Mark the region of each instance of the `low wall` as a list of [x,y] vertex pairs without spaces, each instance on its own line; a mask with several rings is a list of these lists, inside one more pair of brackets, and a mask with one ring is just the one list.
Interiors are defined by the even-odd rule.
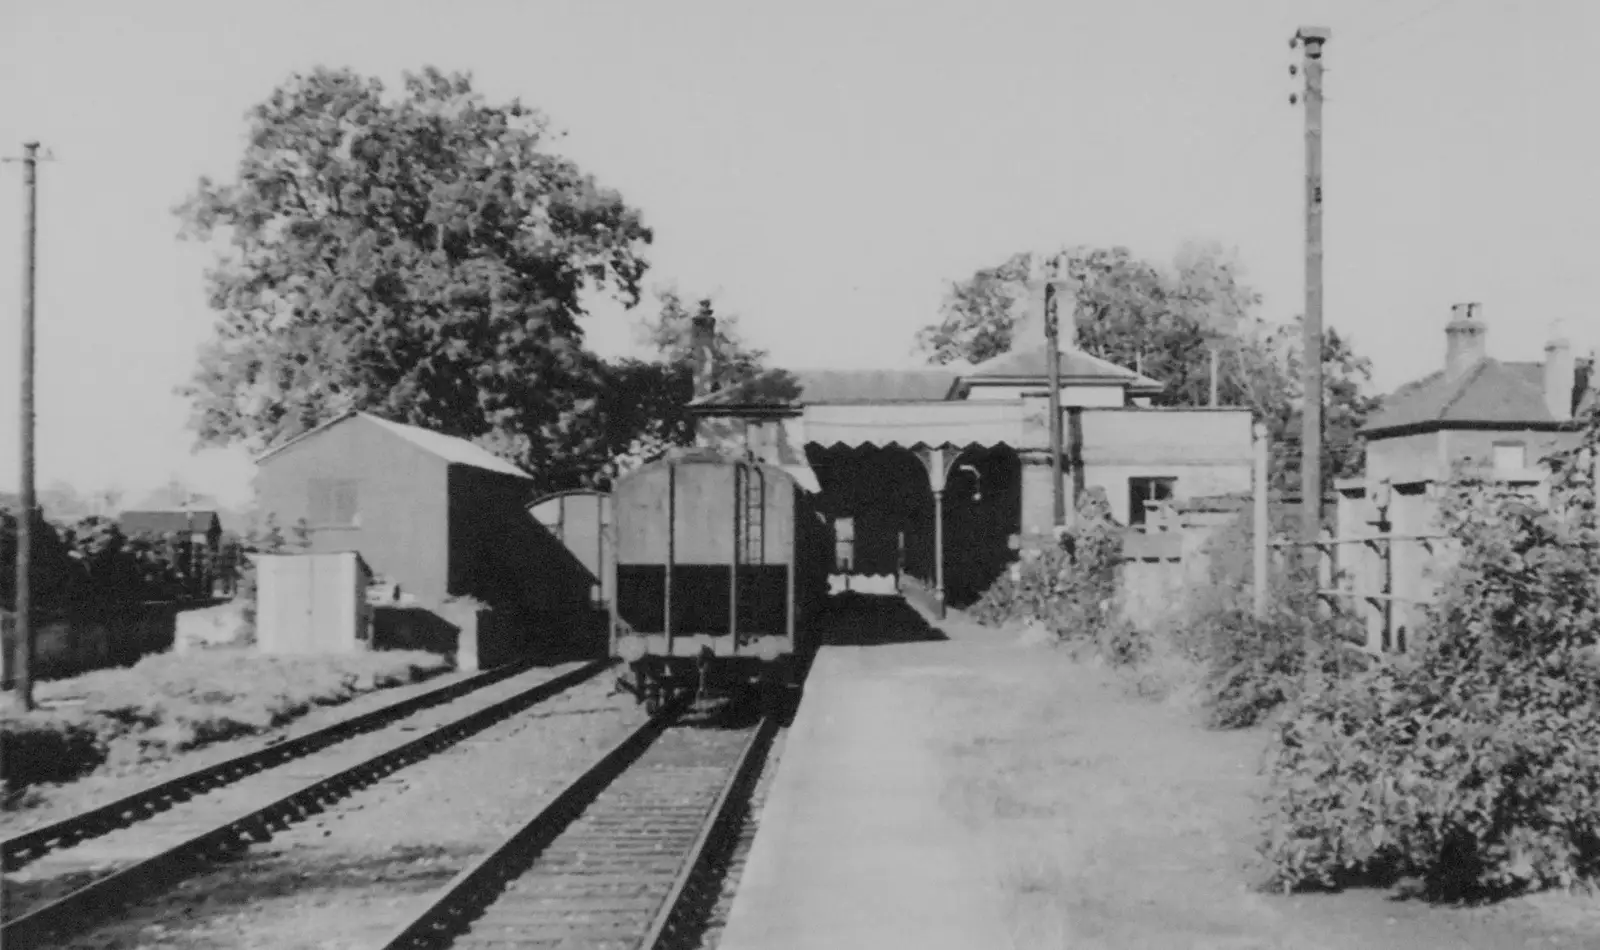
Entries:
[[[153,602],[83,608],[43,618],[36,626],[32,673],[35,679],[62,678],[102,668],[130,665],[145,655],[169,650],[174,644],[179,606],[173,603]],[[14,613],[0,610],[0,646],[3,650],[0,679],[7,687],[12,683],[16,640],[16,626]]]

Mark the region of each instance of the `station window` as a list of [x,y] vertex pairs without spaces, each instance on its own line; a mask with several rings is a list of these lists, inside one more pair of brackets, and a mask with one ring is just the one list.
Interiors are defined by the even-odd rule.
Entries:
[[312,479],[309,484],[308,521],[314,527],[355,527],[359,525],[358,495],[356,480]]
[[1526,447],[1524,443],[1518,442],[1508,442],[1504,443],[1495,443],[1493,447],[1493,466],[1496,473],[1520,472],[1526,468]]
[[841,573],[853,573],[855,542],[853,517],[841,517],[834,520],[836,544],[836,570]]
[[1131,477],[1129,481],[1129,490],[1130,506],[1128,524],[1133,525],[1143,525],[1147,522],[1148,504],[1169,502],[1174,496],[1176,481],[1176,477]]

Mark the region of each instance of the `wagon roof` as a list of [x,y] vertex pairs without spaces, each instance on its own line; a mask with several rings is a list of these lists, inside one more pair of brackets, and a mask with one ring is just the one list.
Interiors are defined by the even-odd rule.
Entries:
[[352,411],[338,416],[326,423],[294,437],[260,455],[256,460],[258,464],[292,446],[328,430],[352,418],[361,417],[450,464],[458,464],[516,477],[531,481],[533,477],[518,467],[468,440],[393,421],[366,412]]
[[779,471],[791,478],[802,490],[813,494],[820,493],[821,486],[813,470],[807,465],[788,465],[748,459],[707,447],[690,447],[671,450],[664,455],[641,466],[616,480],[620,483],[643,471],[671,462],[697,462],[719,464],[743,463]]

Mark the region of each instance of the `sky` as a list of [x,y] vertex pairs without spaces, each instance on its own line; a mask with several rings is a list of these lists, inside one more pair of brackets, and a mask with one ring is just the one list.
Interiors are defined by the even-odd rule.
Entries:
[[[1600,42],[1600,5],[1588,0],[1123,0],[1119,2],[814,0],[805,4],[575,0],[288,0],[254,5],[199,0],[59,1],[0,9],[0,155],[37,138],[54,157],[39,167],[37,481],[138,495],[177,476],[233,505],[248,500],[251,461],[235,449],[194,453],[186,405],[177,395],[213,322],[201,280],[213,250],[178,240],[174,208],[204,175],[229,181],[242,153],[246,111],[292,74],[321,65],[352,68],[397,88],[402,72],[428,66],[471,72],[484,95],[541,108],[566,135],[556,147],[642,210],[656,234],[647,281],[713,297],[781,367],[911,366],[914,331],[934,320],[947,285],[1018,251],[1115,244],[1166,262],[1185,239],[1217,240],[1238,251],[1271,319],[1292,319],[1304,300],[1303,112],[1287,100],[1301,85],[1288,41],[1301,24],[1332,28],[1325,59],[1325,320],[1372,360],[1379,392],[1438,368],[1451,303],[1482,302],[1491,356],[1538,361],[1552,320],[1561,319],[1582,352],[1600,345],[1600,181],[1592,51]],[[20,164],[0,165],[0,491],[18,485],[22,191]],[[630,349],[634,313],[602,297],[584,321],[591,347],[608,356]]]

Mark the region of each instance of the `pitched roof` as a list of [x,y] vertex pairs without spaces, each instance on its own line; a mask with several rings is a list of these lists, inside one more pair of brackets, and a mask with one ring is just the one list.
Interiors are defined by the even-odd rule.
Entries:
[[337,417],[324,424],[292,438],[257,457],[257,464],[295,444],[320,433],[351,418],[362,417],[450,464],[458,464],[531,480],[532,476],[511,463],[467,440],[439,433],[419,427],[395,422],[365,412],[351,411]]
[[1441,370],[1401,387],[1383,401],[1382,407],[1360,431],[1368,433],[1431,423],[1480,423],[1554,425],[1558,423],[1545,404],[1542,363],[1506,362],[1484,357],[1452,381]]
[[[1075,382],[1100,382],[1124,385],[1134,392],[1155,393],[1165,389],[1160,382],[1078,349],[1063,349],[1061,353],[1061,374],[1063,379]],[[1005,353],[980,363],[964,376],[965,380],[974,382],[1024,379],[1045,381],[1048,374],[1048,345],[1043,345]]]
[[957,373],[945,368],[911,369],[819,370],[771,371],[747,383],[725,389],[694,400],[690,405],[703,406],[838,404],[862,403],[938,401],[948,399],[959,378]]
[[209,533],[214,527],[220,530],[220,521],[216,511],[210,510],[144,510],[122,512],[118,520],[119,527],[125,535],[152,534],[156,535]]

